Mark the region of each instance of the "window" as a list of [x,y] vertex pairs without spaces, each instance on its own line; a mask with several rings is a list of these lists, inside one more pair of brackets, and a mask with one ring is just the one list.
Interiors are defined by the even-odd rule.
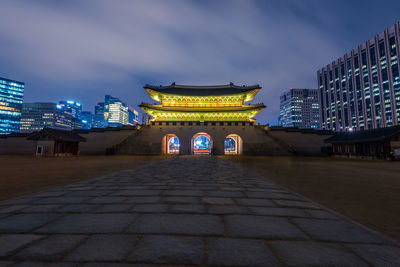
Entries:
[[376,47],[372,46],[370,48],[370,56],[371,64],[372,66],[376,65],[376,59],[375,48]]
[[380,41],[379,44],[379,54],[381,58],[386,56],[385,51],[385,46],[383,41]]

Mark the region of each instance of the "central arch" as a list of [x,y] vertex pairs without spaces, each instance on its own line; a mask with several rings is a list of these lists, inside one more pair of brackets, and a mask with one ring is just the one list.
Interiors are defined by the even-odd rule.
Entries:
[[210,135],[204,132],[199,132],[194,135],[191,140],[191,150],[192,154],[211,154],[212,149],[213,147],[213,143],[212,139]]

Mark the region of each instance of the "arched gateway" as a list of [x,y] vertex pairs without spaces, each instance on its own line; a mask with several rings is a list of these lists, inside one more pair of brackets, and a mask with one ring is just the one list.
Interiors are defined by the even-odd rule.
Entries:
[[237,155],[242,154],[243,144],[242,138],[239,135],[235,134],[230,134],[225,138],[224,145],[224,154],[235,155]]
[[211,154],[213,145],[213,142],[211,137],[209,134],[202,132],[201,132],[194,135],[191,140],[191,146],[192,154]]
[[179,154],[180,142],[178,137],[174,134],[168,134],[164,136],[162,142],[162,153],[165,154]]
[[[168,86],[161,86],[145,85],[144,88],[155,101],[161,102],[161,104],[149,104],[143,103],[139,106],[151,116],[150,127],[157,124],[161,132],[163,132],[162,153],[169,154],[210,154],[214,151],[218,154],[242,154],[243,146],[242,138],[236,134],[232,134],[221,136],[217,134],[214,141],[210,136],[215,134],[213,127],[220,126],[247,126],[254,125],[255,121],[253,117],[265,108],[264,104],[255,104],[247,105],[245,102],[251,101],[261,88],[259,85],[247,86],[238,86],[231,83],[227,85],[198,86],[177,85],[174,83]],[[202,127],[199,132],[191,136],[187,136],[188,129],[200,126]],[[172,130],[176,134],[167,134],[161,127],[178,126],[177,129]]]

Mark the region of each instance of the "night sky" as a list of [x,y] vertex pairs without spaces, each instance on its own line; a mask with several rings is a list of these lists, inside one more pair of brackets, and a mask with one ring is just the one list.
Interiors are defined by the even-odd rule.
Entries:
[[225,84],[232,82],[239,85],[260,84],[263,88],[253,102],[258,103],[262,102],[268,106],[257,118],[261,123],[276,123],[279,112],[279,94],[290,88],[317,88],[316,71],[322,67],[400,20],[400,1],[304,0],[274,1],[195,1],[71,0],[67,1],[47,0],[0,0],[0,76],[26,82],[24,102],[57,102],[61,100],[75,100],[81,102],[84,110],[93,111],[95,103],[104,100],[104,94],[110,94],[135,107],[141,102],[153,102],[142,87],[146,83],[158,85],[172,83],[198,85]]

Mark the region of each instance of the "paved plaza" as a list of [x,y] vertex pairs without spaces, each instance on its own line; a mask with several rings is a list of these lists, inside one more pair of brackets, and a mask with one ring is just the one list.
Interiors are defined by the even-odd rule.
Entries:
[[205,156],[186,156],[149,164],[109,175],[52,189],[37,194],[0,202],[0,266],[189,266],[193,265],[212,266],[324,266],[328,265],[343,266],[400,266],[400,248],[398,243],[351,221],[273,183],[261,176],[250,173],[234,163],[220,158]]

